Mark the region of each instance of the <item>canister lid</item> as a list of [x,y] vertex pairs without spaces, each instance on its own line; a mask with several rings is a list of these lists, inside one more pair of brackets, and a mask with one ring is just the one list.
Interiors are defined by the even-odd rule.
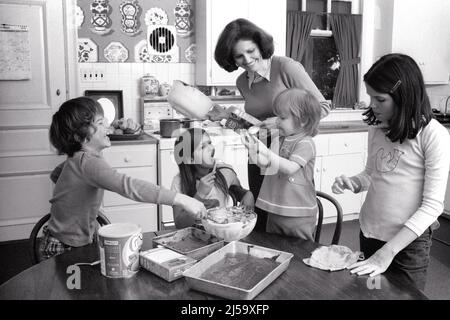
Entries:
[[124,237],[131,236],[142,231],[141,227],[135,224],[131,223],[113,223],[101,227],[98,231],[98,234],[103,237],[118,238]]

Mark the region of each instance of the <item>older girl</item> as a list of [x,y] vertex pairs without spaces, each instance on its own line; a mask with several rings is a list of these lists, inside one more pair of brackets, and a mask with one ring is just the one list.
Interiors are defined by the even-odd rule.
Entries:
[[450,138],[447,130],[434,119],[421,72],[417,64],[411,57],[401,54],[388,54],[379,59],[364,76],[367,92],[371,99],[370,107],[365,113],[365,122],[369,124],[368,155],[365,170],[356,176],[348,177],[344,175],[337,177],[332,187],[333,193],[342,193],[346,188],[354,192],[368,191],[360,213],[360,246],[367,259],[349,267],[354,274],[375,276],[387,270],[409,279],[421,289],[425,287],[432,233],[439,226],[437,219],[442,212],[450,164]]

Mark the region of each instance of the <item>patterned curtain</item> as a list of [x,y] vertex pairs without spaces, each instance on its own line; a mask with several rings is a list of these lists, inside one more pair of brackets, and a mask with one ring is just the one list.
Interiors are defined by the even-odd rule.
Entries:
[[313,22],[316,14],[310,12],[292,11],[288,11],[287,16],[287,51],[286,55],[290,57],[295,60],[300,62],[304,54],[308,38],[309,38],[312,27]]
[[362,15],[340,14],[330,14],[330,20],[331,28],[340,57],[340,69],[333,97],[333,106],[336,108],[353,108],[354,104],[358,101],[358,65],[360,62],[360,51],[362,23]]

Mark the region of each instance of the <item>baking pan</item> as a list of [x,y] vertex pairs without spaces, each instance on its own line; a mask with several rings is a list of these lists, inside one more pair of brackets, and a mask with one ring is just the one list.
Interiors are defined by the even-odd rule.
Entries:
[[288,268],[290,261],[293,257],[292,253],[285,252],[237,241],[233,241],[208,256],[187,270],[183,272],[188,285],[192,289],[208,293],[219,297],[236,300],[250,300],[257,296],[261,291],[269,285]]
[[224,241],[203,230],[192,227],[189,227],[182,229],[159,236],[152,239],[153,247],[162,246],[197,260],[201,260],[208,255],[224,246]]

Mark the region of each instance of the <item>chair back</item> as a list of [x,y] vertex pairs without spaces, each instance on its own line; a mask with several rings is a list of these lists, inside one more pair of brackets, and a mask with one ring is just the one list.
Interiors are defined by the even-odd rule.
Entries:
[[338,244],[340,237],[342,226],[343,216],[343,212],[342,208],[339,203],[335,198],[328,194],[320,191],[316,191],[316,195],[318,207],[318,220],[315,235],[315,242],[319,243],[320,239],[323,221],[324,211],[324,207],[322,203],[323,200],[329,201],[336,209],[336,225],[331,244]]
[[[51,215],[48,213],[41,218],[35,225],[32,230],[30,234],[29,241],[29,251],[31,259],[33,265],[38,263],[42,261],[43,259],[42,255],[39,249],[40,245],[40,241],[41,239],[40,234],[43,228],[49,220]],[[102,213],[100,211],[97,217],[97,221],[100,226],[106,225],[111,223],[110,220]]]

